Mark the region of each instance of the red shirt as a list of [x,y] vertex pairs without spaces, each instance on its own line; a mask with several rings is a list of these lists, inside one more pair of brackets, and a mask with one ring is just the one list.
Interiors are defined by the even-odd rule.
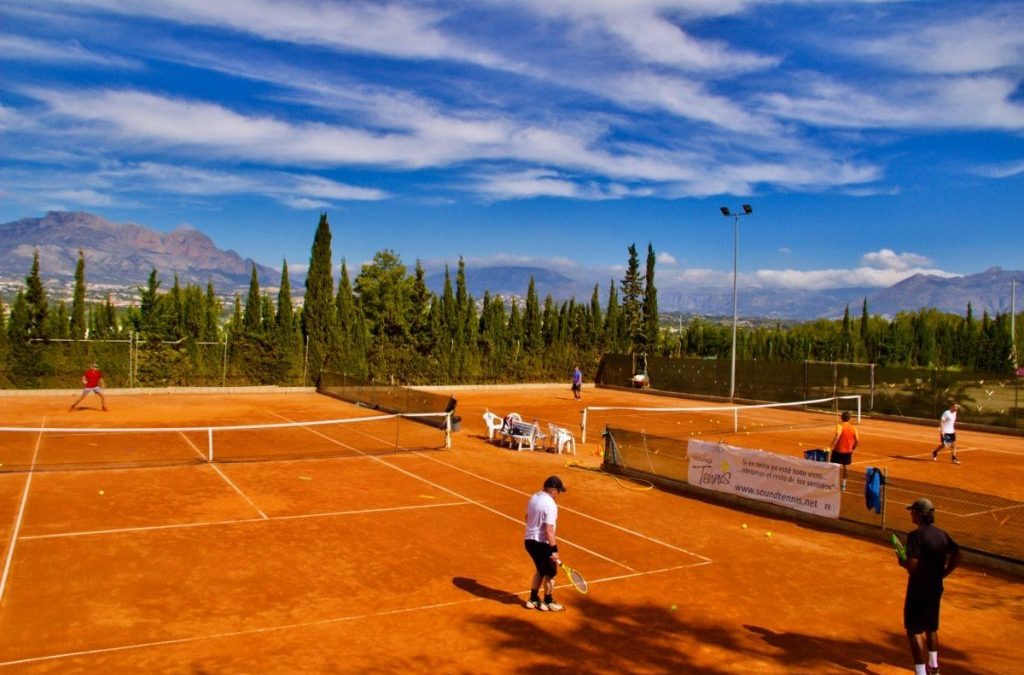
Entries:
[[856,429],[851,422],[844,422],[837,425],[836,430],[836,439],[833,447],[833,451],[841,453],[848,453],[852,452],[858,440],[858,434]]
[[85,388],[94,388],[100,386],[100,382],[103,376],[101,371],[96,368],[89,368],[84,373],[82,378]]

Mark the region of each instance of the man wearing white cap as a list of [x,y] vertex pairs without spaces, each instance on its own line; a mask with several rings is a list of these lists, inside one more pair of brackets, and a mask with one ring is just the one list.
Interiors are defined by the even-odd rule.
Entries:
[[959,546],[946,532],[934,525],[934,505],[927,498],[920,498],[907,507],[917,528],[908,534],[906,548],[906,559],[898,563],[908,571],[908,582],[904,607],[904,623],[915,665],[915,675],[938,675],[938,635],[940,602],[943,591],[943,580],[958,566],[961,556]]

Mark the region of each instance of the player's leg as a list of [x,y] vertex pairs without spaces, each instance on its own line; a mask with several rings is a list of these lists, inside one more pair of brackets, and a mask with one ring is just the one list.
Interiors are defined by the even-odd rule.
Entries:
[[76,409],[77,405],[83,401],[89,390],[83,390],[78,398],[73,402],[69,408],[69,411],[72,411]]
[[107,408],[104,394],[101,390],[97,389],[96,392],[99,397],[101,401],[101,406],[103,411],[107,411]]
[[938,636],[937,631],[928,631],[926,634],[927,662],[928,674],[935,675],[939,673],[938,656]]
[[907,634],[909,641],[912,657],[915,667],[915,675],[926,675],[926,661],[927,657],[926,652],[926,642],[925,633],[913,633],[908,630]]
[[953,464],[959,464],[961,463],[957,455],[957,444],[955,440],[949,445],[952,455],[952,460],[951,460]]

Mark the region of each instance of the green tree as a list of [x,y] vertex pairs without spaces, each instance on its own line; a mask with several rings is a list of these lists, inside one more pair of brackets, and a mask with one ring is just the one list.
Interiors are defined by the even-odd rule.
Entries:
[[339,332],[338,319],[333,289],[333,265],[331,261],[331,233],[326,213],[322,213],[314,239],[306,282],[306,289],[302,316],[304,333],[308,340],[308,373],[314,383],[318,381],[321,371],[332,367],[339,351]]
[[48,303],[47,294],[40,277],[39,260],[39,253],[37,249],[33,256],[33,260],[30,272],[25,281],[25,291],[24,298],[27,308],[27,315],[26,333],[29,339],[46,339],[48,336],[46,332],[47,325]]
[[644,350],[653,353],[657,351],[659,343],[660,327],[657,294],[655,283],[655,270],[656,258],[653,245],[649,243],[646,262],[645,286],[642,307],[642,343]]
[[622,311],[624,322],[628,349],[630,353],[636,352],[638,347],[643,347],[643,326],[642,303],[643,302],[639,271],[639,258],[635,243],[629,246],[627,268],[621,283],[622,297]]
[[70,338],[77,340],[83,340],[86,336],[86,310],[85,263],[83,250],[79,249],[75,273],[75,282],[73,294],[70,323]]

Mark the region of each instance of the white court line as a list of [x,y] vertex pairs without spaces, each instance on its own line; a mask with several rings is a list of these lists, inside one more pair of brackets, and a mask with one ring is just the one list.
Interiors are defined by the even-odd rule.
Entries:
[[42,429],[45,428],[46,418],[44,415],[33,452],[30,469],[27,475],[15,522],[10,537],[10,542],[2,573],[0,577],[0,604],[3,599],[16,545],[22,524],[28,496],[33,476],[34,470],[43,435]]
[[269,517],[265,520],[260,518],[254,518],[174,524],[98,530],[55,533],[23,536],[21,540],[31,540],[54,539],[88,536],[196,528],[205,527],[227,526],[239,524],[255,523],[313,518],[321,518],[409,510],[413,510],[455,506],[465,506],[467,502],[445,502],[443,503],[355,510],[351,510]]
[[[210,465],[217,474],[238,494],[253,507],[262,519],[266,520],[270,518],[255,504],[255,502],[246,494],[213,462],[205,462]],[[200,458],[204,458],[202,452],[183,432],[179,432],[186,441],[195,451]]]
[[[626,533],[662,546],[697,558],[707,563],[713,562],[709,558],[693,552],[610,522],[570,508],[559,506],[559,509],[591,520]],[[528,497],[529,493],[501,483],[428,455],[417,453],[421,456],[441,464],[452,469],[459,471],[478,479]]]
[[[463,500],[485,510],[518,524],[522,524],[520,520],[507,514],[457,492],[390,463],[379,457],[367,454],[335,439],[329,437],[312,428],[303,427],[312,433],[321,436],[331,442],[343,447],[349,448],[366,456],[370,459],[410,477]],[[632,572],[637,571],[626,564],[603,555],[565,538],[559,537],[559,540],[596,557],[624,568]],[[424,453],[411,453],[426,457]],[[289,418],[273,413],[285,419]]]
[[[186,637],[131,644],[30,657],[0,662],[0,667],[14,666],[72,658],[199,642],[315,627],[381,617],[399,615],[471,604],[495,600],[491,598],[475,598],[423,605],[412,607],[310,621]],[[587,581],[591,585],[605,583],[703,566],[710,563],[701,562],[649,571],[608,577]],[[526,595],[528,591],[502,594],[499,598]],[[566,588],[568,584],[558,587]]]

